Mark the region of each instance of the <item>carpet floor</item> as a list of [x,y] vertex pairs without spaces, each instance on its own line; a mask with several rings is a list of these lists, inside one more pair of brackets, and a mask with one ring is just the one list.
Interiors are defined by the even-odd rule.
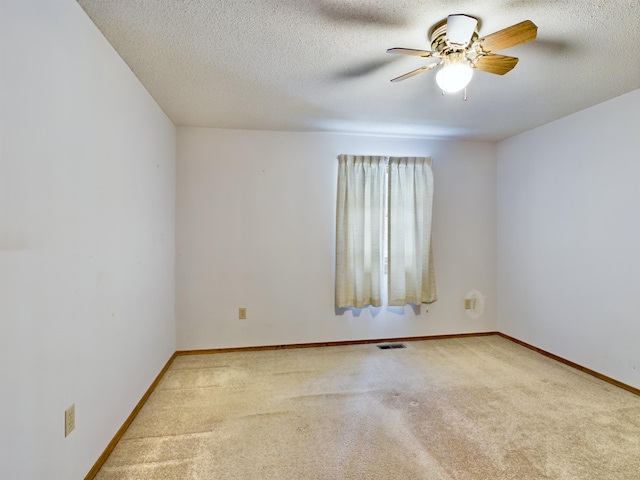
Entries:
[[178,356],[97,475],[97,480],[134,479],[168,480],[197,479],[328,479],[531,480],[535,479],[624,480],[640,479],[640,397],[497,336],[405,342],[407,348],[382,350],[373,345],[363,345]]

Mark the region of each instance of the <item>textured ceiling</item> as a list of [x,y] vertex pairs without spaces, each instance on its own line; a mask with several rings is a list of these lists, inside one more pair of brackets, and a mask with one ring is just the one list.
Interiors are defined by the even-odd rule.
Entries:
[[[267,130],[318,131],[447,137],[489,140],[500,140],[640,87],[640,3],[636,0],[493,0],[489,1],[365,0],[77,0],[82,7],[176,125]],[[468,88],[468,101],[460,94],[442,96],[435,83],[435,72],[428,72],[394,84],[388,80],[430,62],[422,58],[386,54],[387,47],[430,48],[427,36],[431,26],[454,12],[478,17],[481,37],[529,18],[539,27],[537,40],[499,52],[521,58],[515,69],[502,77],[477,70]]]

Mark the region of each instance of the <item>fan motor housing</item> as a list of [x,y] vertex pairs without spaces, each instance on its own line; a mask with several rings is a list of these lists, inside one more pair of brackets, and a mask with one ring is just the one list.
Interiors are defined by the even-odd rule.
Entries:
[[[431,43],[431,48],[436,51],[441,52],[448,47],[446,40],[447,20],[446,18],[441,21],[437,23],[431,28],[429,36]],[[469,42],[469,45],[472,45],[479,37],[478,29],[480,22],[476,17],[472,17],[479,21],[476,26]]]

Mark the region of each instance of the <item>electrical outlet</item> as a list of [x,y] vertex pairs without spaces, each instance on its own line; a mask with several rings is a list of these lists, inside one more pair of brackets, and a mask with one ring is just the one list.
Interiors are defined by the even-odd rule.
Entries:
[[75,429],[75,404],[72,404],[65,412],[65,438]]
[[476,299],[474,298],[465,298],[464,303],[464,307],[466,310],[470,310],[475,308]]
[[247,309],[243,307],[240,307],[239,310],[239,314],[238,318],[242,320],[246,319],[247,317]]

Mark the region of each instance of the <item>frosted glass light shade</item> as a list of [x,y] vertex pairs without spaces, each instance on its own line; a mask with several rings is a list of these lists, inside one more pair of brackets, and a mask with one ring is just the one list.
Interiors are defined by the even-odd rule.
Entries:
[[436,75],[436,81],[439,87],[446,93],[455,93],[465,88],[469,83],[473,74],[472,68],[466,63],[459,63],[445,64],[442,69],[440,69]]

